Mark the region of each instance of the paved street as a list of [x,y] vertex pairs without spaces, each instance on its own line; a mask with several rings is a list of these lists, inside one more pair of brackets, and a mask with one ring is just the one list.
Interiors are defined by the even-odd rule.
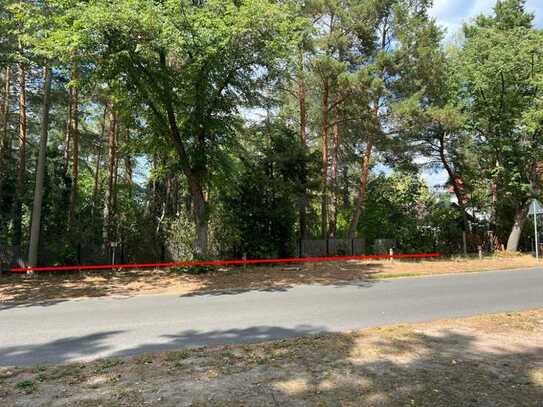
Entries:
[[46,306],[0,307],[0,365],[23,365],[84,360],[107,356],[118,356],[151,351],[216,344],[260,341],[326,331],[336,331],[403,322],[415,322],[504,311],[512,311],[543,307],[543,269],[521,271],[473,273],[419,278],[406,278],[332,286],[300,286],[288,289],[184,296],[176,295],[143,296],[128,298],[103,298],[61,302]]

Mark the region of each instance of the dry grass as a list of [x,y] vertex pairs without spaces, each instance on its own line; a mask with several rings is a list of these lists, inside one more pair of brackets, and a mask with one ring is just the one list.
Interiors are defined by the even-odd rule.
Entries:
[[531,255],[521,256],[493,256],[482,259],[468,258],[438,259],[422,261],[351,261],[297,265],[289,267],[255,267],[247,269],[218,269],[205,274],[193,275],[173,271],[157,270],[77,273],[79,272],[38,274],[30,278],[19,275],[0,276],[0,308],[3,304],[10,306],[51,302],[80,298],[108,296],[129,296],[145,294],[160,294],[169,293],[195,295],[212,291],[231,290],[263,290],[271,288],[285,288],[301,284],[336,284],[371,279],[420,276],[439,274],[533,267],[538,264]]
[[501,314],[412,325],[400,325],[343,333],[304,337],[252,345],[218,347],[141,355],[133,358],[99,360],[91,363],[29,368],[0,368],[0,396],[5,406],[138,406],[145,405],[168,406],[471,406],[543,406],[543,309],[525,312]]

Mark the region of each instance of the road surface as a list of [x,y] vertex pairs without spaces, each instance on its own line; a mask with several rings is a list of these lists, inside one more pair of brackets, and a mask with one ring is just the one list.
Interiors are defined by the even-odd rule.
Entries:
[[103,298],[61,302],[52,305],[18,306],[0,305],[0,365],[27,365],[88,360],[106,356],[123,356],[142,352],[227,343],[255,342],[326,331],[339,331],[402,322],[416,322],[505,311],[513,311],[543,307],[543,268],[518,271],[503,271],[388,280],[329,286],[308,285],[285,289],[206,294],[188,296],[172,295],[139,296],[128,298]]

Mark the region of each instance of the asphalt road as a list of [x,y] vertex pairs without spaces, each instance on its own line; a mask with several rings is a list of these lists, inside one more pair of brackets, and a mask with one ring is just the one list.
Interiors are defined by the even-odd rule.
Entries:
[[129,298],[103,298],[61,302],[50,305],[25,306],[13,307],[0,305],[0,365],[26,365],[86,360],[107,356],[120,356],[143,352],[226,343],[255,342],[326,331],[337,331],[402,322],[416,322],[505,311],[513,311],[543,307],[543,268],[522,271],[474,273],[420,278],[405,278],[335,286],[300,286],[282,290],[250,291],[187,296],[173,295],[142,296]]

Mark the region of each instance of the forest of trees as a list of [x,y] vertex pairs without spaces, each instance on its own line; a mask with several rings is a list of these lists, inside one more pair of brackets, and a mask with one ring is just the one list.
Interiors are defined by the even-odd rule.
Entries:
[[[105,261],[114,247],[123,261],[228,257],[273,257],[294,255],[297,239],[365,238],[368,252],[374,239],[396,239],[399,250],[462,253],[482,244],[486,248],[529,249],[528,203],[541,195],[543,165],[543,30],[536,28],[523,0],[498,0],[494,9],[466,24],[460,33],[445,33],[429,15],[430,0],[0,0],[0,252],[3,262],[31,266]],[[446,172],[449,181],[438,190],[426,184],[421,174],[431,171]]]

